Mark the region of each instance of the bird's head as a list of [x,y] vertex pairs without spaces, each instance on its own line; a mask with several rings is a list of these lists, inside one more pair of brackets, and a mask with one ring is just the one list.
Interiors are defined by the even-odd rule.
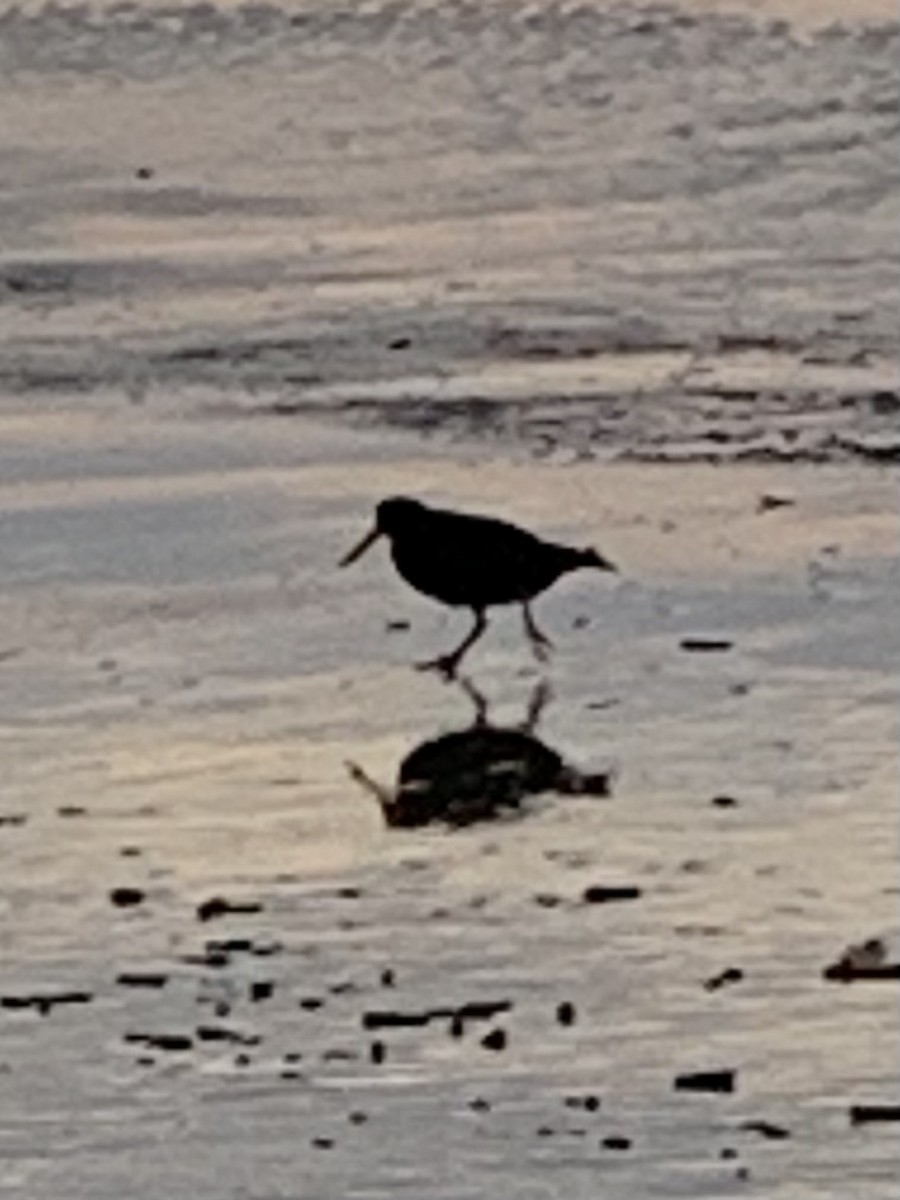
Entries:
[[375,523],[373,527],[365,536],[339,563],[343,567],[355,562],[382,535],[392,538],[417,525],[426,507],[414,499],[403,497],[392,497],[382,501],[377,505]]
[[580,552],[580,565],[614,573],[618,573],[618,568],[610,561],[593,548],[589,548]]

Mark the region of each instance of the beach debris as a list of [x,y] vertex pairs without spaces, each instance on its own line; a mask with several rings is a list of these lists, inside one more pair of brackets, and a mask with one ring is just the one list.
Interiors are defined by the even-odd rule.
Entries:
[[115,982],[121,986],[135,988],[162,989],[168,981],[168,974],[161,972],[148,972],[127,971],[118,973]]
[[52,1009],[59,1006],[91,1003],[94,998],[93,993],[80,990],[65,990],[61,991],[28,993],[19,995],[15,994],[0,995],[0,1008],[15,1010],[34,1008],[43,1016],[48,1015]]
[[255,914],[263,911],[263,906],[260,902],[248,901],[233,901],[221,896],[214,896],[197,905],[196,914],[198,921],[205,922],[233,914]]
[[739,1129],[749,1132],[757,1133],[764,1138],[770,1140],[785,1140],[791,1137],[791,1131],[785,1127],[765,1120],[748,1120],[741,1123]]
[[481,1046],[494,1052],[501,1052],[506,1048],[508,1039],[506,1031],[501,1028],[495,1028],[487,1033],[480,1041]]
[[733,641],[724,638],[702,637],[697,636],[681,638],[680,648],[689,652],[724,652],[730,650],[734,645]]
[[387,1049],[385,1043],[379,1039],[371,1043],[369,1049],[369,1057],[371,1062],[376,1065],[380,1065],[386,1060],[387,1054]]
[[109,894],[109,898],[112,904],[118,907],[133,907],[142,903],[145,898],[145,893],[141,888],[123,886],[112,889]]
[[714,806],[720,808],[730,808],[737,807],[739,803],[735,797],[725,794],[714,796],[710,803]]
[[849,1112],[851,1123],[855,1125],[870,1123],[900,1121],[900,1104],[870,1103],[853,1104]]
[[58,817],[65,818],[75,818],[87,815],[87,810],[85,806],[74,804],[65,804],[57,807],[56,812]]
[[796,502],[795,498],[785,493],[776,493],[770,492],[761,494],[757,503],[757,512],[763,513],[775,510],[784,507],[793,506]]
[[126,1043],[132,1043],[144,1045],[159,1050],[167,1052],[181,1052],[190,1051],[193,1047],[193,1037],[181,1034],[153,1034],[138,1032],[124,1034],[123,1039]]
[[744,977],[744,973],[740,968],[728,967],[716,975],[711,977],[704,982],[704,989],[708,991],[715,991],[727,986],[740,982]]
[[369,1030],[406,1027],[422,1027],[436,1021],[445,1020],[462,1024],[466,1022],[490,1020],[500,1014],[510,1012],[513,1006],[511,1000],[473,1001],[450,1007],[442,1006],[415,1011],[404,1012],[391,1009],[369,1010],[364,1011],[361,1018],[363,1028]]
[[860,944],[848,946],[837,961],[824,968],[823,977],[828,980],[846,983],[865,980],[900,980],[900,962],[887,962],[887,947],[880,938],[872,938]]
[[574,1004],[569,1001],[564,1001],[557,1005],[555,1016],[558,1024],[564,1027],[570,1027],[575,1024],[577,1017],[577,1011]]
[[735,1090],[737,1073],[735,1069],[719,1069],[713,1070],[684,1073],[676,1076],[674,1082],[674,1090],[696,1091],[718,1093],[730,1093]]
[[582,895],[582,899],[585,904],[598,904],[627,901],[639,898],[642,893],[642,889],[634,885],[591,885],[585,889]]
[[200,1025],[195,1030],[195,1036],[199,1042],[222,1042],[231,1044],[250,1045],[257,1045],[262,1040],[258,1034],[245,1033],[225,1026]]

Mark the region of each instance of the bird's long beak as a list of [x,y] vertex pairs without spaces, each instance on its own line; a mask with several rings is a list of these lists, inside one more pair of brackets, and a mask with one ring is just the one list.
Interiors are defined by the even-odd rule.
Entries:
[[340,562],[339,566],[344,567],[351,564],[361,557],[370,546],[375,542],[382,532],[376,525],[364,537]]

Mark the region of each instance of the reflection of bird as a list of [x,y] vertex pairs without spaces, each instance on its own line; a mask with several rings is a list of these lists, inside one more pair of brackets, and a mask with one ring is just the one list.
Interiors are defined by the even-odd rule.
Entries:
[[458,681],[476,706],[476,720],[469,728],[453,731],[420,743],[400,762],[395,788],[387,788],[374,781],[357,764],[347,763],[352,778],[372,793],[380,803],[386,824],[393,827],[415,827],[438,821],[457,828],[519,809],[524,799],[542,792],[606,797],[610,794],[611,772],[583,773],[565,763],[560,755],[536,737],[534,730],[542,710],[549,698],[548,686],[542,682],[535,688],[524,725],[504,728],[489,723],[486,702],[465,678]]
[[551,643],[537,626],[528,603],[552,584],[563,574],[585,566],[613,572],[617,568],[593,549],[578,550],[545,541],[511,524],[495,519],[430,508],[413,499],[399,497],[384,500],[377,506],[375,526],[342,561],[342,567],[353,562],[381,535],[389,537],[394,564],[403,578],[416,589],[448,605],[472,608],[476,623],[459,646],[452,651],[420,666],[439,670],[451,679],[465,654],[487,627],[485,609],[496,604],[521,603],[526,633],[537,657],[543,659]]

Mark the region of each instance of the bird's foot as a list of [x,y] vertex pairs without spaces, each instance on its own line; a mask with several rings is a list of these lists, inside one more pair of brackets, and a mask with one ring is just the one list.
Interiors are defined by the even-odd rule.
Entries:
[[433,659],[423,661],[415,664],[417,670],[424,671],[436,671],[447,683],[455,679],[460,656],[453,654],[446,654]]

